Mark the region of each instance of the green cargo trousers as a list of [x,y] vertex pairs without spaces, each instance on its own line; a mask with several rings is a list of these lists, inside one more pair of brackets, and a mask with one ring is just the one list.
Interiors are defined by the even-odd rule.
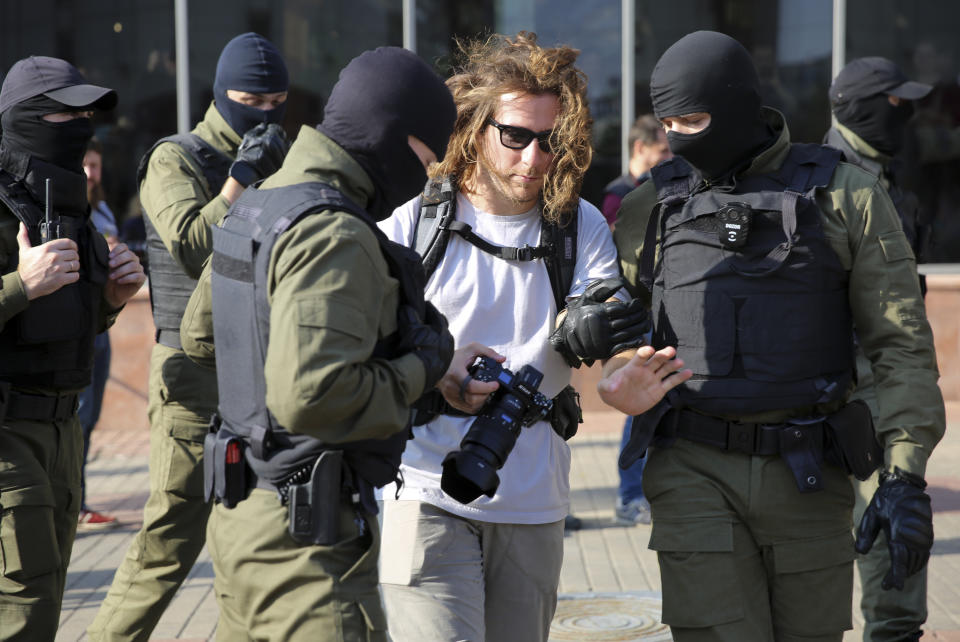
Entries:
[[365,641],[386,642],[386,621],[378,590],[377,564],[380,547],[380,536],[376,517],[359,512],[346,501],[340,505],[340,539],[334,546],[300,545],[287,532],[287,507],[281,504],[275,492],[254,488],[248,497],[230,510],[216,504],[208,524],[207,540],[215,571],[215,588],[220,614],[216,638],[221,642],[275,640],[287,642]]
[[158,344],[153,348],[149,384],[150,456],[149,465],[150,493],[144,509],[143,525],[131,544],[95,619],[87,631],[92,641],[147,640],[178,589],[189,573],[203,547],[210,506],[203,498],[202,442],[207,430],[209,418],[216,406],[215,374],[196,365],[180,351]]
[[[857,556],[856,565],[860,576],[862,593],[860,607],[864,622],[864,642],[899,642],[916,639],[927,617],[927,567],[907,578],[902,591],[882,589],[882,580],[890,566],[889,550],[885,536],[881,531],[868,554]],[[858,386],[854,397],[865,401],[870,407],[876,422],[879,412],[871,367],[862,350],[857,350]],[[856,497],[854,513],[854,533],[879,484],[878,473],[874,474],[871,478],[863,482],[853,480]]]
[[8,418],[0,428],[0,550],[0,640],[53,641],[56,633],[66,577],[80,509],[80,487],[83,444],[79,422],[74,414],[69,420],[45,423]]
[[854,548],[850,529],[854,500],[851,482],[843,470],[827,464],[822,471],[823,491],[800,494],[790,470],[779,456],[756,456],[726,451],[680,438],[669,448],[651,448],[644,474],[644,492],[652,507],[651,549],[658,551],[663,597],[663,621],[670,625],[676,642],[724,641],[737,642],[840,642],[851,623]]

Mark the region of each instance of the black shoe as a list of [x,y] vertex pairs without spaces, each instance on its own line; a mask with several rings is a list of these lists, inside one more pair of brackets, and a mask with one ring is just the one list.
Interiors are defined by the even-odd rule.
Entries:
[[582,520],[572,515],[568,514],[564,520],[564,531],[574,531],[582,529]]

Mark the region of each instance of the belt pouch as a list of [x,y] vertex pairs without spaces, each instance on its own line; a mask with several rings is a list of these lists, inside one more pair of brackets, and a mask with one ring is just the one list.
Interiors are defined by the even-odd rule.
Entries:
[[823,488],[821,476],[822,446],[822,428],[818,424],[809,426],[787,425],[779,430],[780,454],[793,474],[799,491],[803,493],[819,491]]
[[230,431],[221,427],[216,436],[214,448],[214,494],[226,508],[232,508],[246,496],[247,489],[246,476],[246,463],[244,457],[244,440]]
[[290,485],[288,502],[288,531],[292,538],[300,544],[329,546],[338,542],[343,459],[343,450],[329,450],[321,453],[314,465],[310,478],[306,483]]
[[877,440],[871,411],[866,403],[858,399],[848,403],[841,409],[826,419],[827,428],[825,456],[828,461],[841,466],[850,474],[862,481],[868,479],[883,461],[883,451]]
[[580,396],[573,386],[567,385],[553,400],[554,404],[550,417],[551,426],[558,435],[566,441],[573,437],[577,433],[579,424],[583,422],[580,400]]

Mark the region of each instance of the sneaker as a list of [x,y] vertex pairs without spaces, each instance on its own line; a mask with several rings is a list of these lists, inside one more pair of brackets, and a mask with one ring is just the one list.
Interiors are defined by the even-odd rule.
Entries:
[[618,498],[616,502],[615,511],[615,523],[628,526],[639,524],[650,524],[651,520],[650,506],[645,497],[630,501],[624,504],[622,500]]
[[111,516],[95,511],[87,510],[83,510],[80,514],[78,522],[78,531],[87,531],[108,530],[120,526],[116,517]]
[[568,514],[564,520],[564,531],[574,531],[582,529],[582,520],[572,515]]

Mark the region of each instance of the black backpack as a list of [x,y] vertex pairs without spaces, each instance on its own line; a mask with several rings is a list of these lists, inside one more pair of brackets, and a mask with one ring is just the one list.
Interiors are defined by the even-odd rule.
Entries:
[[482,250],[504,260],[528,261],[542,258],[545,262],[558,312],[565,308],[567,295],[573,282],[576,262],[578,213],[574,211],[563,226],[546,220],[542,220],[540,242],[537,247],[505,247],[492,244],[473,233],[470,225],[456,220],[456,202],[459,189],[451,176],[429,180],[422,195],[412,246],[422,258],[425,275],[428,280],[443,258],[451,232],[455,233]]

